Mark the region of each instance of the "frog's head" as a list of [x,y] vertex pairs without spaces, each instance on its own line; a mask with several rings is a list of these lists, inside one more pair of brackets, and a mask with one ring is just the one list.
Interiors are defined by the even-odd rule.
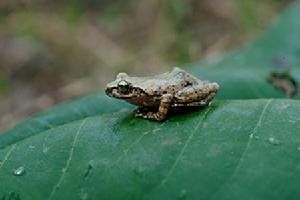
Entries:
[[136,87],[136,85],[132,78],[130,77],[125,73],[119,73],[117,76],[116,80],[107,84],[106,88],[105,93],[109,96],[121,99],[127,99],[137,97],[139,97],[144,92],[138,87]]

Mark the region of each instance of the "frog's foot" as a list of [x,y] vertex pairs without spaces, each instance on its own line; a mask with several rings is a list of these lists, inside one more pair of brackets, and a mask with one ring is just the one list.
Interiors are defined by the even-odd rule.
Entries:
[[149,111],[150,110],[146,107],[138,107],[134,112],[136,117],[142,117],[148,113]]
[[156,121],[161,121],[165,119],[165,116],[163,116],[157,112],[149,112],[145,113],[139,116],[145,119],[148,119]]
[[135,114],[137,117],[141,117],[147,119],[148,119],[156,121],[160,121],[164,120],[167,116],[167,114],[169,110],[172,98],[172,95],[168,94],[164,94],[166,95],[163,95],[157,112],[153,112],[146,109],[148,108],[139,108],[137,109]]

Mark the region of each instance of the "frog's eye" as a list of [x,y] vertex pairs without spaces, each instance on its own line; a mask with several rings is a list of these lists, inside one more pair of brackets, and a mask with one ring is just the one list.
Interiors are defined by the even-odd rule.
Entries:
[[124,80],[122,80],[118,82],[118,91],[121,93],[125,94],[130,92],[132,88],[132,87],[131,83],[128,82]]

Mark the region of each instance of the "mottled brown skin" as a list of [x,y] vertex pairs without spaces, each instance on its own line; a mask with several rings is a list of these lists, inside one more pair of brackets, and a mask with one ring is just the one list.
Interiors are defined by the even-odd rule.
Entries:
[[188,107],[203,107],[208,105],[217,93],[219,86],[217,83],[211,83],[207,81],[202,81],[191,75],[179,68],[175,67],[171,72],[168,72],[154,76],[146,77],[131,77],[124,73],[118,74],[116,80],[108,84],[106,88],[106,94],[112,97],[125,100],[140,107],[136,111],[136,116],[157,121],[161,121],[165,119],[169,111],[173,109],[185,109]]

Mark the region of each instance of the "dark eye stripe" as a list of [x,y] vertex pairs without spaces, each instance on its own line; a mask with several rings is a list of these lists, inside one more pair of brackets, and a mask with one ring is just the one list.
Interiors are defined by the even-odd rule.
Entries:
[[129,87],[130,85],[130,83],[124,80],[122,80],[118,83],[118,87]]
[[127,94],[131,92],[132,88],[131,82],[130,84],[129,82],[125,80],[120,80],[122,81],[119,81],[117,88],[118,88],[118,92],[123,94]]

